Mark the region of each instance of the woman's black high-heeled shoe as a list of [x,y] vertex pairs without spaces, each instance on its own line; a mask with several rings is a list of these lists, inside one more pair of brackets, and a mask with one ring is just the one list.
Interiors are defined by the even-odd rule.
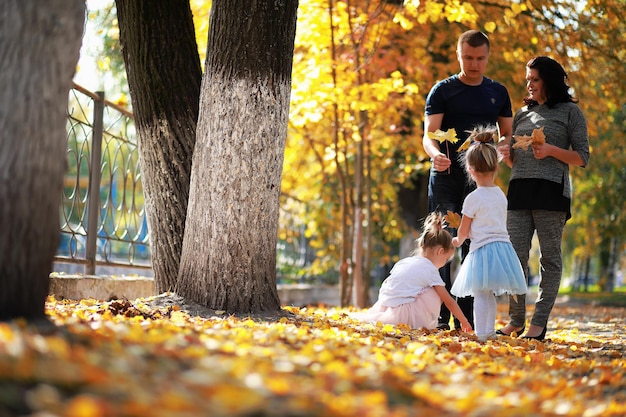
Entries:
[[526,335],[521,338],[525,339],[530,339],[534,340],[543,341],[545,338],[547,327],[548,326],[545,326],[540,334],[536,336],[526,336]]
[[496,334],[499,335],[507,336],[511,336],[511,334],[515,332],[518,336],[522,334],[525,330],[525,326],[526,327],[524,324],[519,330],[515,330],[508,334],[503,332],[502,329],[500,329],[496,330]]

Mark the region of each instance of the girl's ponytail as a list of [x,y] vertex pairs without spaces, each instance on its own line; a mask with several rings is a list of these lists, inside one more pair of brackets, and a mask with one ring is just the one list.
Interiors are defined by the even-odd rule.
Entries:
[[452,235],[444,228],[445,224],[445,219],[443,214],[438,212],[431,212],[426,218],[424,222],[422,234],[420,236],[417,240],[418,251],[428,248],[433,248],[439,246],[446,250],[452,249]]

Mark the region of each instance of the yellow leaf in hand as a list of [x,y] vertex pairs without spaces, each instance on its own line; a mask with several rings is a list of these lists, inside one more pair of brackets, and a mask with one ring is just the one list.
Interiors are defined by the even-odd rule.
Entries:
[[458,149],[457,151],[460,152],[462,152],[468,149],[469,149],[471,143],[471,139],[469,137]]
[[454,128],[452,128],[444,132],[439,129],[433,132],[428,132],[428,137],[431,139],[436,140],[441,143],[447,141],[454,144],[459,140],[456,135],[456,132]]
[[444,217],[445,222],[447,223],[450,228],[458,228],[460,225],[461,221],[461,217],[460,215],[449,210],[448,210],[446,215]]

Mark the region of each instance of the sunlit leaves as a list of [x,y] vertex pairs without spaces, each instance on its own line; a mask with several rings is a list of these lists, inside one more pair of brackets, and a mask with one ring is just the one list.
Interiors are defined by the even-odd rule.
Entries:
[[[286,148],[282,189],[291,196],[309,204],[307,225],[315,224],[315,230],[307,229],[306,234],[319,242],[311,241],[311,247],[320,248],[316,255],[332,257],[317,262],[336,266],[340,252],[328,250],[328,246],[343,247],[349,235],[344,232],[352,227],[354,206],[362,204],[354,199],[356,175],[369,177],[369,185],[363,194],[371,201],[368,226],[378,241],[371,247],[381,249],[375,256],[383,259],[387,254],[387,243],[398,239],[402,229],[397,219],[395,187],[409,180],[413,174],[425,170],[420,160],[425,155],[419,144],[417,126],[424,100],[424,92],[415,79],[416,71],[423,71],[414,64],[420,62],[425,53],[404,33],[416,24],[410,13],[402,14],[405,9],[383,3],[348,3],[310,0],[300,3],[296,38],[289,134]],[[366,152],[367,164],[362,168],[356,165],[357,152]],[[407,5],[406,10],[416,11],[416,6]]]
[[190,5],[192,12],[198,50],[201,65],[203,69],[206,58],[208,37],[209,19],[212,0],[190,0]]
[[[308,205],[303,221],[307,238],[319,239],[314,246],[325,247],[327,257],[320,263],[337,270],[338,247],[342,247],[339,206],[354,199],[351,186],[356,143],[371,143],[369,151],[371,186],[379,197],[373,206],[377,239],[373,246],[384,248],[375,256],[385,259],[391,251],[386,244],[402,233],[395,206],[394,185],[410,183],[411,175],[425,172],[429,166],[420,144],[425,94],[434,82],[458,71],[455,53],[457,35],[467,28],[484,29],[491,39],[491,50],[486,75],[504,84],[512,95],[513,111],[522,106],[522,98],[527,95],[524,79],[524,65],[534,55],[549,55],[559,60],[567,70],[570,84],[587,119],[593,148],[590,165],[584,169],[570,169],[575,190],[572,202],[573,216],[565,230],[568,250],[563,253],[592,254],[599,248],[600,236],[624,236],[623,158],[614,143],[624,143],[625,131],[620,121],[625,93],[623,63],[626,59],[625,17],[623,0],[598,0],[583,2],[549,1],[538,2],[497,0],[488,2],[450,0],[444,1],[405,0],[402,7],[376,2],[353,1],[349,2],[323,0],[301,0],[299,4],[293,75],[290,127],[285,158],[282,191]],[[91,46],[107,54],[101,57],[100,67],[124,75],[111,0],[106,7],[90,8],[89,21],[97,20],[102,25],[97,34],[105,43]],[[192,0],[191,4],[199,52],[204,63],[210,2]],[[363,137],[353,130],[361,123],[355,112],[367,110],[368,129]],[[287,237],[295,232],[287,230],[295,222],[295,213],[280,233]],[[353,43],[354,35],[367,34],[361,42]],[[338,199],[342,186],[346,187],[346,196]],[[280,219],[288,217],[284,209]]]
[[446,19],[450,22],[461,22],[474,23],[478,17],[471,3],[454,0],[452,1],[448,0],[446,3],[445,13],[446,15]]
[[487,22],[486,22],[484,26],[486,32],[491,33],[495,31],[497,26],[495,22],[491,21]]
[[462,152],[467,150],[470,146],[472,142],[472,141],[471,137],[469,137],[458,147],[457,152]]

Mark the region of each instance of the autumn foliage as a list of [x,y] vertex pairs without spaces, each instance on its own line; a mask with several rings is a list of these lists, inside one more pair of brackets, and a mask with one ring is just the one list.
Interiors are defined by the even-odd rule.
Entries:
[[545,343],[505,337],[482,343],[473,335],[448,331],[411,330],[405,326],[360,323],[351,319],[349,309],[284,307],[282,315],[270,318],[226,316],[222,311],[198,316],[177,305],[154,305],[154,299],[99,301],[88,299],[79,302],[49,298],[46,307],[47,316],[57,325],[57,332],[40,334],[21,322],[0,323],[0,415],[91,417],[120,416],[402,416],[621,416],[626,414],[626,361],[623,335],[626,330],[625,309],[557,306],[549,325],[548,339]]
[[[345,274],[362,266],[365,274],[378,265],[391,265],[399,259],[399,241],[414,234],[419,224],[406,224],[398,208],[398,188],[414,188],[414,181],[427,174],[431,164],[421,147],[425,97],[433,83],[459,71],[455,51],[458,35],[467,29],[480,29],[490,36],[491,50],[486,75],[504,84],[510,92],[514,111],[521,107],[526,93],[524,64],[535,55],[548,55],[562,62],[579,105],[588,119],[592,156],[589,167],[571,170],[575,192],[572,203],[572,217],[565,231],[564,264],[567,270],[589,258],[600,260],[601,273],[616,269],[607,263],[611,254],[623,251],[626,232],[626,212],[624,208],[626,155],[618,145],[626,140],[625,81],[622,75],[626,54],[626,17],[622,0],[597,0],[582,2],[566,2],[558,0],[421,1],[299,0],[290,119],[284,162],[279,239],[299,251],[303,242],[314,252],[313,261],[293,273],[294,278],[344,274],[346,287],[352,284]],[[210,1],[191,0],[201,63],[206,55]],[[113,29],[101,34],[110,41],[103,50],[109,55],[118,43]],[[507,170],[501,169],[501,184],[506,187]]]
[[[597,251],[608,253],[610,241],[621,251],[624,247],[624,170],[624,153],[614,144],[623,141],[626,132],[623,99],[626,85],[621,77],[626,50],[623,3],[615,0],[601,0],[585,2],[537,1],[404,1],[401,8],[394,2],[308,0],[300,2],[294,64],[292,104],[282,192],[307,205],[298,212],[304,214],[305,235],[316,252],[316,260],[306,272],[313,275],[347,265],[355,272],[361,265],[392,264],[398,260],[397,246],[400,239],[419,228],[420,224],[405,224],[399,213],[397,192],[400,187],[412,187],[412,180],[428,172],[430,162],[421,147],[425,97],[433,83],[459,71],[455,53],[457,35],[468,29],[479,29],[488,34],[492,44],[486,76],[505,84],[511,96],[514,112],[523,106],[522,98],[527,94],[524,78],[526,61],[537,55],[548,55],[560,61],[567,70],[572,90],[588,120],[593,155],[590,166],[583,170],[572,170],[574,186],[573,218],[566,229],[566,267],[574,259],[597,255]],[[286,222],[280,237],[286,241],[297,239]],[[501,184],[506,187],[507,173],[503,168]],[[283,209],[289,213],[291,201],[284,201]],[[365,253],[363,260],[357,256],[361,247]]]

